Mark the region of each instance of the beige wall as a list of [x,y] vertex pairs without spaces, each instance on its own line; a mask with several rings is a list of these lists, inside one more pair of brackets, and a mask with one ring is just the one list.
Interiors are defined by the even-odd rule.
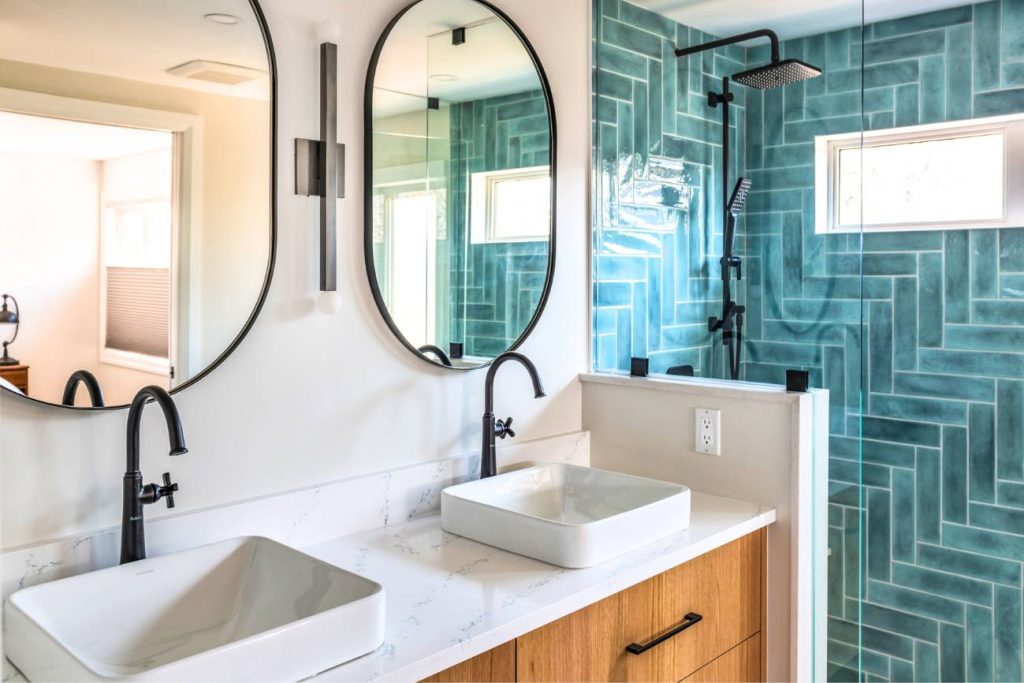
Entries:
[[270,138],[269,128],[270,114],[268,102],[217,95],[0,59],[0,87],[192,115],[202,119],[202,158],[200,186],[200,227],[191,234],[195,244],[192,283],[201,292],[192,298],[202,303],[197,321],[199,360],[193,366],[203,367],[216,358],[239,332],[257,300],[265,274],[269,242]]
[[[17,339],[10,349],[10,354],[30,367],[30,395],[52,397],[59,403],[65,381],[71,372],[83,367],[94,368],[98,354],[98,276],[99,166],[98,162],[0,154],[0,203],[3,218],[0,226],[0,289],[15,296],[19,303],[22,321]],[[10,334],[4,325],[1,339],[8,339]],[[42,272],[47,273],[44,281],[38,276]]]

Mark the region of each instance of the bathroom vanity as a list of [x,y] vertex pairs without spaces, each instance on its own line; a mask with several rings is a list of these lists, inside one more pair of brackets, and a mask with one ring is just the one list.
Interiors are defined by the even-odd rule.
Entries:
[[476,681],[765,681],[762,638],[764,562],[764,530],[748,535],[437,674],[426,680],[442,682]]
[[[444,532],[436,515],[329,541],[304,549],[312,555],[384,585],[403,587],[388,592],[384,643],[375,652],[320,674],[317,681],[422,680],[446,681],[655,680],[765,680],[765,541],[776,512],[750,503],[693,492],[690,527],[614,559],[583,569],[567,570]],[[685,624],[689,627],[636,655],[627,652],[628,645],[644,646]]]

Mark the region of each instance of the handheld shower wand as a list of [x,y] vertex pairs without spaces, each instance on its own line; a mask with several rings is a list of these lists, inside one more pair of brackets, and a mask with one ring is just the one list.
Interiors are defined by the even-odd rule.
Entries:
[[723,254],[720,261],[723,286],[723,309],[721,318],[709,317],[708,326],[710,332],[722,331],[722,343],[729,348],[729,369],[732,379],[738,379],[741,365],[743,316],[746,308],[735,303],[731,292],[732,271],[735,267],[737,281],[742,279],[742,259],[735,255],[736,224],[737,219],[743,208],[752,183],[749,179],[740,177],[726,206],[723,246]]

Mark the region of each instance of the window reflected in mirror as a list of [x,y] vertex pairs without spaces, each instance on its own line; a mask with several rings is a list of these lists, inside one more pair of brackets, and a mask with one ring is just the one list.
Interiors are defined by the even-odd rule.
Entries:
[[[118,0],[55,0],[45,3],[14,2],[0,27],[0,290],[18,302],[17,336],[0,365],[0,387],[48,403],[61,404],[67,388],[76,407],[91,406],[89,393],[67,384],[81,370],[97,380],[106,406],[123,406],[146,384],[178,389],[218,363],[244,333],[264,295],[272,252],[271,165],[272,77],[261,18],[249,0],[183,3],[125,2]],[[0,339],[11,339],[10,323],[0,322]]]

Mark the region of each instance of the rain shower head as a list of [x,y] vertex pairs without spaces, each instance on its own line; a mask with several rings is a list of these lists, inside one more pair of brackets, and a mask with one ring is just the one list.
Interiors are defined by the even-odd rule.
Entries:
[[822,75],[821,69],[796,59],[782,59],[763,66],[758,67],[733,75],[732,80],[747,86],[763,90],[770,89],[794,83]]
[[769,29],[761,29],[675,50],[675,56],[682,57],[747,41],[757,38],[768,38],[770,42],[771,56],[771,63],[733,75],[732,80],[747,86],[764,90],[794,83],[821,75],[821,69],[796,59],[781,59],[780,44],[777,34]]
[[727,206],[728,214],[734,218],[738,216],[742,211],[746,202],[747,196],[752,184],[751,180],[747,178],[741,177],[737,182]]

